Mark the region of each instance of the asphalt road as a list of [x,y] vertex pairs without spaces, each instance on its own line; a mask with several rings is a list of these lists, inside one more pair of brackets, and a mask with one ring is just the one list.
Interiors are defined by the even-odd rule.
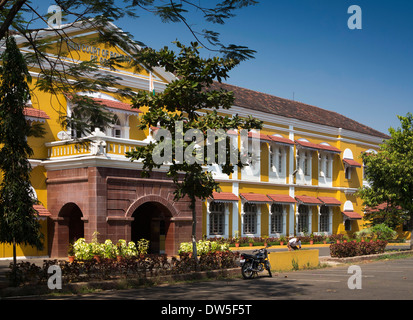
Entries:
[[61,300],[125,300],[145,301],[153,306],[153,301],[157,301],[156,306],[160,308],[164,306],[184,305],[193,301],[202,301],[202,305],[208,301],[218,302],[229,301],[240,303],[257,300],[382,300],[413,300],[413,258],[364,263],[360,263],[357,273],[349,272],[349,265],[313,270],[306,270],[274,274],[270,279],[265,272],[257,278],[251,280],[235,279],[198,282],[181,284],[165,285],[128,290],[108,291],[79,295],[38,297],[34,299]]

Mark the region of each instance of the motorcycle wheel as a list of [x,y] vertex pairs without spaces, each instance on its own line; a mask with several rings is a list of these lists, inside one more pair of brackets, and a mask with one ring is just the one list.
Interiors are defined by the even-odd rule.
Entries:
[[269,262],[266,263],[266,268],[269,274],[269,277],[272,277],[271,267]]
[[252,278],[254,272],[252,270],[252,266],[251,262],[247,262],[242,266],[241,271],[242,275],[244,279],[248,279]]

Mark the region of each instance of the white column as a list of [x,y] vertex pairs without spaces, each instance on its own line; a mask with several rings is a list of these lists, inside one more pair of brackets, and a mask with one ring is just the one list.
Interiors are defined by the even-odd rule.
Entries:
[[[233,202],[232,207],[232,236],[234,236],[235,232],[235,231],[239,231],[239,226],[238,222],[239,216],[239,201],[237,202]],[[239,184],[235,182],[233,182],[232,187],[232,191],[234,195],[239,196]]]
[[286,235],[286,218],[287,214],[286,209],[286,205],[281,206],[283,207],[282,220],[282,234],[285,235]]
[[329,208],[329,224],[328,233],[331,234],[333,233],[333,208]]
[[294,215],[294,204],[290,204],[289,213],[289,229],[288,233],[289,235],[293,235],[294,233],[294,220],[295,222]]
[[229,236],[229,203],[225,203],[224,206],[225,206],[224,221],[224,233],[223,237],[226,238],[230,237]]

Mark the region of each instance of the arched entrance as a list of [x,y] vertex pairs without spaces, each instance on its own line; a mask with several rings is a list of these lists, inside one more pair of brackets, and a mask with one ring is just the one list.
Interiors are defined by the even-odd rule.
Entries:
[[159,254],[160,253],[165,253],[165,241],[169,227],[169,221],[171,214],[169,210],[163,205],[157,202],[146,202],[142,204],[133,212],[132,217],[134,219],[131,223],[131,240],[135,242],[141,239],[146,239],[150,241],[149,253]]
[[59,216],[65,220],[68,231],[68,243],[74,243],[78,239],[84,237],[84,222],[82,219],[83,215],[81,210],[75,203],[69,203],[64,205],[60,211]]

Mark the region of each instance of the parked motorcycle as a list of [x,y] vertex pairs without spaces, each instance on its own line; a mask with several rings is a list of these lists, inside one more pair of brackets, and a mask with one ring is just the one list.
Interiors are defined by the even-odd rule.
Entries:
[[244,279],[248,279],[252,278],[254,274],[256,275],[260,272],[267,270],[270,277],[272,277],[270,261],[269,260],[267,249],[269,246],[268,244],[265,248],[252,251],[256,254],[251,254],[241,253],[240,260],[241,272]]

